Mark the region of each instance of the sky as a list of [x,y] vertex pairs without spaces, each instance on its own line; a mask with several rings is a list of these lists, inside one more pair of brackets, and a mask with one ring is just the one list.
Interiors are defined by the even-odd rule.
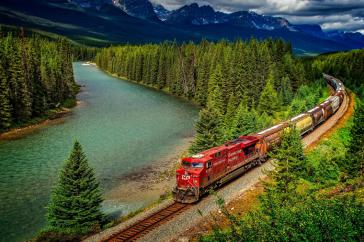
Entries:
[[217,10],[225,12],[232,12],[242,10],[251,10],[261,14],[284,17],[288,19],[291,23],[298,24],[320,24],[324,30],[334,30],[357,31],[364,34],[364,0],[202,0],[152,0],[152,2],[159,3],[161,4],[170,10],[178,8],[186,4],[189,4],[195,2],[201,5],[209,5]]

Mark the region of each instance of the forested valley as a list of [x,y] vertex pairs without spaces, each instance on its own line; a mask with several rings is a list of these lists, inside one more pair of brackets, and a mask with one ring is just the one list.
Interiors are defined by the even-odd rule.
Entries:
[[324,83],[314,83],[306,78],[304,66],[301,61],[293,56],[290,45],[280,40],[274,40],[258,41],[254,39],[248,42],[239,41],[233,42],[227,42],[223,41],[216,43],[204,41],[198,44],[188,43],[181,45],[169,42],[158,45],[127,46],[114,47],[102,49],[96,56],[96,62],[99,67],[108,72],[167,92],[193,101],[204,108],[200,111],[200,118],[196,124],[197,137],[191,148],[191,152],[197,152],[220,144],[230,139],[251,133],[306,110],[316,104],[322,96],[328,95]]
[[363,76],[364,68],[364,50],[362,49],[360,50],[355,50],[347,52],[340,52],[332,54],[326,54],[314,57],[303,59],[303,62],[305,67],[305,71],[307,78],[314,80],[320,77],[324,73],[329,73],[334,76],[344,81],[345,85],[352,89],[356,93],[363,97],[364,91],[364,80]]
[[72,48],[70,44],[66,39],[60,38],[54,41],[47,40],[38,36],[25,37],[21,34],[16,35],[12,33],[6,34],[2,32],[0,36],[0,130],[4,130],[25,124],[35,119],[47,116],[50,109],[59,108],[63,106],[72,106],[75,101],[75,95],[77,91],[77,87],[74,80],[72,66]]
[[275,159],[275,170],[267,173],[268,177],[263,183],[264,191],[258,198],[256,208],[244,215],[233,213],[225,207],[225,202],[217,196],[217,203],[230,225],[220,228],[217,220],[212,234],[200,237],[200,241],[299,241],[304,240],[313,241],[342,240],[353,241],[364,237],[362,230],[364,221],[363,198],[364,137],[363,122],[364,107],[362,103],[363,93],[364,50],[360,50],[305,58],[294,57],[291,53],[290,46],[282,41],[261,41],[252,40],[248,42],[239,41],[232,43],[225,42],[176,45],[175,43],[165,43],[160,45],[126,46],[103,49],[95,58],[98,66],[110,73],[189,99],[202,106],[199,119],[196,123],[196,138],[190,149],[191,154],[220,144],[231,139],[254,132],[299,113],[304,112],[329,96],[329,92],[322,78],[322,73],[328,73],[344,81],[345,85],[358,96],[351,96],[356,104],[354,116],[345,125],[308,152],[304,152],[300,135],[294,130],[284,135],[281,144],[272,151],[270,156]]
[[[73,77],[72,60],[94,60],[101,69],[111,74],[187,99],[201,107],[199,118],[196,122],[196,137],[189,150],[191,154],[222,144],[229,140],[258,131],[309,109],[329,96],[329,91],[322,77],[322,73],[327,73],[341,79],[358,97],[353,96],[356,106],[354,117],[310,151],[304,152],[299,134],[294,130],[284,135],[281,144],[269,155],[276,160],[276,170],[267,173],[268,177],[263,183],[264,191],[259,197],[256,208],[244,215],[231,213],[225,206],[225,202],[217,197],[217,203],[229,222],[228,228],[215,227],[211,234],[200,237],[200,241],[294,241],[359,240],[363,238],[364,214],[363,206],[364,118],[364,107],[362,103],[364,95],[363,77],[364,67],[364,50],[322,55],[317,57],[303,58],[293,56],[290,44],[280,40],[251,41],[183,43],[167,42],[159,44],[117,46],[100,49],[72,45],[67,39],[59,38],[52,40],[35,36],[10,33],[0,35],[0,132],[21,125],[38,118],[46,117],[52,109],[74,104],[78,88]],[[65,205],[56,190],[53,195],[48,219],[53,227],[50,231],[45,230],[45,237],[54,232],[58,236],[63,236],[71,231],[78,236],[91,232],[85,228],[75,226],[72,219],[59,229],[58,219],[63,223],[62,213],[58,214],[58,207]],[[102,225],[99,209],[102,200],[97,190],[94,200],[96,205],[90,208],[98,216],[95,223],[98,231]],[[68,164],[73,164],[79,158],[83,163],[85,158],[80,145],[76,142]],[[81,208],[76,206],[62,211],[73,213]]]

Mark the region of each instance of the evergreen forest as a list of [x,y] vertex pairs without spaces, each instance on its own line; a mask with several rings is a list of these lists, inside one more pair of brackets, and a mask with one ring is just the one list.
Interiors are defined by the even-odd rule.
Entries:
[[[112,46],[100,49],[74,44],[64,38],[47,39],[36,35],[26,35],[21,32],[0,33],[0,132],[29,123],[35,120],[49,117],[50,113],[73,104],[79,88],[76,84],[73,75],[72,60],[94,60],[98,67],[110,74],[163,91],[190,101],[201,107],[198,119],[195,124],[196,136],[188,152],[192,154],[220,145],[229,140],[256,132],[307,110],[326,99],[330,95],[321,73],[327,73],[343,80],[349,91],[356,93],[352,97],[356,104],[354,117],[310,151],[304,151],[299,133],[293,128],[282,136],[282,142],[269,155],[275,159],[275,170],[267,173],[267,179],[263,181],[264,191],[258,198],[256,208],[243,215],[231,213],[225,206],[225,202],[218,197],[217,202],[229,222],[229,227],[215,226],[212,233],[199,237],[201,241],[356,241],[363,240],[364,213],[363,206],[364,129],[364,84],[364,50],[327,54],[315,57],[301,58],[293,55],[291,45],[279,39],[209,42],[204,40],[198,43],[186,43],[166,42],[158,44]],[[54,186],[47,210],[48,225],[38,236],[37,241],[65,239],[76,241],[86,234],[100,231],[105,223],[101,208],[102,198],[93,169],[88,165],[86,156],[77,140],[60,173],[58,184]]]
[[323,93],[326,85],[314,84],[306,79],[305,68],[301,61],[292,55],[291,45],[281,40],[272,40],[258,41],[253,39],[246,42],[240,40],[233,42],[220,41],[216,43],[203,41],[198,44],[190,43],[179,45],[173,42],[137,46],[132,45],[104,48],[96,56],[96,63],[101,69],[118,76],[162,90],[177,96],[183,97],[194,102],[203,108],[200,113],[200,117],[196,124],[196,139],[190,150],[193,153],[218,145],[230,139],[251,133],[305,110],[316,104]]
[[166,43],[159,45],[129,46],[113,47],[101,50],[96,57],[97,64],[108,72],[191,100],[202,106],[196,125],[196,133],[195,140],[190,149],[191,154],[219,145],[228,140],[251,133],[305,111],[326,99],[330,95],[321,75],[326,73],[342,79],[349,92],[354,91],[358,96],[352,100],[356,105],[354,117],[341,128],[322,141],[313,149],[305,153],[299,133],[294,130],[283,135],[281,144],[274,149],[269,155],[275,159],[275,170],[267,173],[268,178],[263,182],[264,192],[258,196],[256,208],[243,215],[233,213],[225,207],[225,202],[218,196],[217,203],[229,222],[229,227],[221,227],[216,223],[211,234],[200,237],[201,241],[356,241],[363,239],[364,214],[363,205],[363,136],[363,89],[364,50],[322,55],[317,57],[301,58],[294,57],[291,53],[289,45],[279,40],[268,40],[259,42],[254,39],[248,42],[243,41],[191,44],[177,45],[173,43]]
[[334,76],[344,81],[345,85],[347,86],[363,97],[364,91],[364,79],[363,75],[364,69],[364,49],[345,52],[340,52],[332,54],[324,54],[317,57],[308,58],[303,60],[307,77],[311,79],[315,79],[319,77],[322,73],[329,73]]
[[35,36],[26,37],[21,34],[15,35],[11,33],[6,34],[0,33],[0,131],[21,125],[29,122],[34,119],[47,116],[50,109],[58,108],[73,102],[74,102],[77,89],[73,76],[72,61],[72,48],[70,44],[66,39],[60,38],[55,41],[51,41]]
[[355,104],[355,110],[352,117],[342,126],[329,136],[323,139],[312,149],[304,151],[299,134],[294,130],[283,135],[281,144],[274,149],[269,155],[275,159],[275,170],[267,173],[267,178],[262,183],[265,190],[257,197],[255,208],[244,214],[235,214],[226,208],[224,201],[220,198],[216,198],[222,212],[228,221],[228,226],[222,228],[216,223],[212,233],[199,237],[199,241],[359,241],[363,240],[364,212],[363,202],[364,142],[364,132],[363,128],[364,118],[363,89],[364,79],[362,75],[364,64],[364,50],[359,50],[348,52],[329,54],[302,60],[306,70],[306,76],[312,78],[319,77],[322,72],[331,73],[345,82],[348,92],[357,94],[356,98],[352,95],[352,100]]

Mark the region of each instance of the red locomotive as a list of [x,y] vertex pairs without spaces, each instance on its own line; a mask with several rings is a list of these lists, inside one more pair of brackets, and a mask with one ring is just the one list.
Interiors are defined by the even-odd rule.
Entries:
[[293,125],[300,131],[302,136],[313,130],[320,124],[324,122],[338,110],[346,95],[343,83],[339,80],[331,76],[324,74],[324,78],[332,89],[332,95],[323,102],[307,112],[296,116],[289,120],[276,125],[249,136],[242,136],[221,146],[212,148],[189,157],[183,158],[180,168],[176,172],[176,177],[177,185],[173,190],[174,200],[183,203],[193,203],[198,201],[202,195],[206,193],[211,188],[216,188],[236,177],[244,173],[251,168],[260,164],[266,160],[269,149],[275,144],[279,143],[281,134],[286,129]]

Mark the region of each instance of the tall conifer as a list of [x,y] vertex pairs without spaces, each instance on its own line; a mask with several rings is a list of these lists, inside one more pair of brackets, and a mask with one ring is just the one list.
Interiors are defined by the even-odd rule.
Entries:
[[227,104],[227,109],[226,113],[224,117],[224,122],[225,130],[229,130],[236,114],[237,110],[236,110],[238,105],[239,105],[237,98],[234,94],[231,94],[229,98],[228,105]]
[[48,209],[47,218],[50,228],[57,231],[62,230],[70,231],[74,233],[86,233],[92,230],[99,229],[103,216],[100,210],[102,199],[99,188],[99,184],[96,180],[93,169],[89,167],[86,157],[79,142],[75,141],[72,151],[60,173],[59,181],[52,191],[51,200],[47,208]]
[[256,123],[255,117],[254,117],[253,113],[249,112],[248,108],[245,103],[240,103],[236,111],[236,114],[231,124],[230,133],[230,137],[232,138],[236,138],[240,136],[249,134],[255,131]]
[[195,139],[190,149],[190,153],[197,153],[204,150],[217,146],[224,142],[224,138],[223,121],[222,116],[218,110],[213,107],[208,106],[200,111],[199,118],[195,125],[196,133]]
[[9,85],[8,87],[7,79],[5,73],[5,71],[1,62],[0,63],[0,130],[5,129],[11,126],[11,113],[10,96]]
[[270,176],[273,180],[275,185],[273,187],[274,193],[279,195],[280,199],[283,201],[289,200],[290,196],[294,196],[294,192],[297,186],[299,180],[304,174],[308,174],[305,172],[306,166],[306,159],[303,151],[303,147],[300,135],[298,131],[293,127],[291,127],[290,130],[283,133],[281,139],[281,143],[271,152],[271,156],[274,160],[275,169],[270,172]]
[[263,113],[264,112],[268,114],[269,115],[273,115],[279,108],[279,101],[277,92],[274,87],[274,83],[275,81],[273,72],[270,72],[266,85],[263,90],[260,96],[258,107],[258,110]]
[[221,89],[222,73],[221,65],[217,65],[216,69],[213,72],[209,80],[208,87],[208,91],[207,106],[213,107],[217,109],[220,113],[222,115],[225,113],[224,102]]

